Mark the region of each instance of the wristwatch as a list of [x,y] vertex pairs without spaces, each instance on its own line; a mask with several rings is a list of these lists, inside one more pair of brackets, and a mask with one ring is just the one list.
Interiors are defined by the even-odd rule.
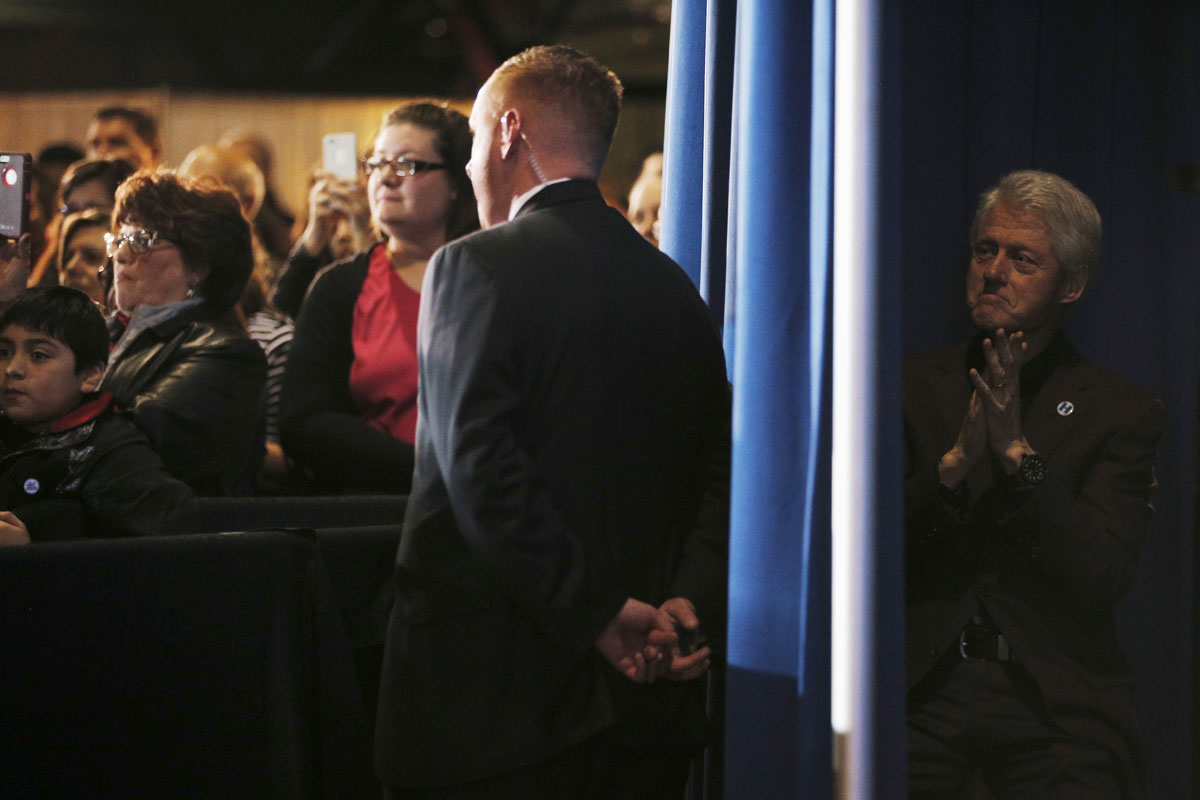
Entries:
[[1035,453],[1023,455],[1017,472],[1021,485],[1029,487],[1040,485],[1045,479],[1047,472],[1047,467],[1045,461]]

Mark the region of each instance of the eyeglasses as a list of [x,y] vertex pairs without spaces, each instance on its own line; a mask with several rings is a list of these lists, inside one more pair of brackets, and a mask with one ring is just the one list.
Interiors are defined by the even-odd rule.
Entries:
[[150,251],[160,240],[160,235],[156,232],[152,233],[142,229],[126,235],[118,236],[111,233],[105,233],[104,238],[106,249],[106,254],[110,257],[114,257],[123,245],[127,245],[130,252],[135,257],[143,255]]
[[398,176],[411,176],[418,172],[422,172],[431,170],[446,169],[446,164],[416,160],[400,157],[392,159],[382,156],[373,156],[362,161],[362,169],[368,177],[376,171],[390,165],[394,174]]

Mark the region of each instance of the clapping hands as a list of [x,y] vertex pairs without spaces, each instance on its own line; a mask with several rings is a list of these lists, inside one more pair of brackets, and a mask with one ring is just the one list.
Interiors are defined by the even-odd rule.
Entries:
[[983,374],[973,368],[969,372],[969,378],[974,388],[958,437],[953,447],[942,458],[939,464],[939,476],[942,483],[949,488],[957,488],[971,469],[991,451],[1014,471],[1019,466],[1021,452],[1033,452],[1022,434],[1020,400],[1020,370],[1025,361],[1027,347],[1021,330],[1009,335],[1002,329],[998,329],[993,337],[983,340],[985,366]]

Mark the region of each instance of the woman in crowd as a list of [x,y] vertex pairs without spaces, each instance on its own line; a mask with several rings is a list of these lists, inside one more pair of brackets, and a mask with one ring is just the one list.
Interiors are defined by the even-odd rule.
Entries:
[[371,213],[385,241],[320,273],[300,311],[285,376],[283,399],[283,434],[286,453],[311,473],[315,491],[407,492],[411,479],[416,418],[417,364],[415,345],[419,293],[427,262],[441,244],[478,228],[475,201],[465,170],[472,139],[464,116],[443,106],[424,102],[403,105],[385,116],[371,155],[364,161]]
[[252,242],[255,266],[238,302],[248,335],[262,348],[267,359],[266,387],[260,408],[260,431],[265,435],[265,452],[256,481],[256,494],[279,494],[288,491],[289,472],[280,439],[280,401],[284,371],[293,333],[292,319],[274,309],[267,300],[266,287],[275,269],[274,260],[253,232],[254,223],[263,205],[266,185],[261,170],[244,151],[228,147],[202,145],[192,150],[179,165],[178,174],[199,180],[212,180],[234,192],[252,229]]
[[259,403],[266,372],[264,353],[245,333],[232,311],[254,266],[250,230],[236,197],[229,191],[202,185],[169,172],[140,172],[118,189],[107,251],[113,261],[115,314],[111,321],[114,347],[101,389],[115,392],[117,406],[132,412],[173,474],[203,495],[226,495],[245,488],[262,453],[256,431]]
[[271,296],[273,307],[290,316],[297,316],[310,285],[320,270],[368,249],[381,239],[372,221],[364,178],[346,179],[316,170],[311,177],[303,231],[287,258],[285,267],[277,277]]
[[108,260],[104,235],[109,230],[110,212],[102,209],[88,209],[66,216],[63,221],[58,254],[57,275],[59,284],[80,290],[90,297],[101,309],[107,309],[109,300],[108,295],[111,284],[111,272],[108,268]]
[[52,285],[55,281],[59,261],[58,248],[62,241],[61,228],[65,216],[90,209],[99,209],[105,212],[111,211],[117,187],[134,173],[135,169],[129,162],[122,159],[105,159],[101,158],[76,162],[65,171],[59,186],[58,199],[59,203],[58,214],[51,221],[46,231],[47,245],[34,266],[29,281],[29,285]]

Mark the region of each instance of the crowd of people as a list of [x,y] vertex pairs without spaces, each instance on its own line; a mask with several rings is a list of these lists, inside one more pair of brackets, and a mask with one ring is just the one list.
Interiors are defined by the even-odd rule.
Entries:
[[[417,414],[416,325],[425,266],[438,247],[479,228],[475,196],[465,170],[472,144],[467,119],[441,102],[406,103],[386,114],[357,180],[314,171],[302,226],[281,204],[271,183],[272,158],[270,144],[244,127],[189,152],[172,171],[163,166],[164,149],[155,119],[137,108],[109,107],[98,110],[86,132],[84,147],[55,142],[42,149],[36,161],[30,237],[25,243],[12,243],[0,301],[10,300],[24,287],[63,285],[82,291],[109,318],[113,352],[104,390],[118,392],[118,406],[135,417],[174,474],[203,496],[237,494],[407,493],[411,482]],[[649,156],[630,193],[629,218],[646,238],[656,243],[661,154]],[[232,193],[251,230],[247,245],[229,202],[218,203],[214,191]],[[238,227],[238,241],[214,245],[209,236]],[[244,342],[248,335],[266,358],[265,376],[258,358]],[[27,251],[28,275],[19,264]],[[129,223],[113,215],[119,206]]]
[[[596,185],[615,129],[621,90],[615,74],[570,48],[536,48],[506,64],[482,91],[470,120],[442,102],[406,102],[385,115],[357,178],[313,175],[306,219],[297,227],[272,193],[269,145],[242,130],[195,149],[168,169],[155,120],[137,109],[111,107],[95,114],[82,149],[58,143],[39,154],[32,229],[0,247],[0,545],[57,539],[175,534],[197,531],[200,498],[263,494],[411,494],[399,558],[398,598],[382,682],[378,770],[393,796],[528,796],[577,797],[584,784],[599,798],[645,784],[668,796],[682,789],[692,756],[707,738],[702,681],[712,652],[699,623],[719,641],[722,623],[729,396],[720,344],[694,288],[676,265],[649,243],[658,234],[640,200],[638,230],[606,204]],[[454,685],[472,684],[483,694],[425,684],[429,661],[481,648],[488,663],[461,661]],[[464,623],[435,641],[418,608],[435,603]],[[486,706],[495,712],[464,741],[461,723]],[[608,771],[606,764],[630,758],[634,771]],[[614,428],[623,408],[645,411]],[[509,688],[488,688],[498,668]],[[480,601],[503,614],[479,616]]]
[[[480,89],[469,119],[439,102],[408,102],[385,115],[357,179],[314,175],[306,220],[294,242],[270,181],[269,147],[245,131],[191,152],[176,171],[160,169],[162,147],[153,120],[132,109],[102,109],[87,133],[86,152],[47,149],[42,178],[61,176],[52,202],[39,192],[41,229],[0,248],[0,541],[189,531],[196,497],[263,492],[408,494],[380,689],[376,767],[390,798],[679,797],[695,752],[709,737],[702,677],[720,652],[725,629],[731,398],[720,341],[694,285],[658,247],[663,156],[648,156],[630,194],[628,220],[606,203],[597,185],[618,119],[622,87],[614,73],[570,47],[534,47],[504,62]],[[1128,587],[1149,520],[1162,406],[1131,382],[1082,360],[1060,328],[1099,266],[1100,216],[1088,197],[1060,176],[1024,169],[984,193],[971,228],[966,304],[980,334],[957,347],[905,363],[904,402],[910,781],[914,797],[960,797],[974,779],[1004,796],[1139,797],[1141,757],[1126,664],[1113,634],[1112,605]],[[84,521],[67,529],[51,501],[73,501]]]

